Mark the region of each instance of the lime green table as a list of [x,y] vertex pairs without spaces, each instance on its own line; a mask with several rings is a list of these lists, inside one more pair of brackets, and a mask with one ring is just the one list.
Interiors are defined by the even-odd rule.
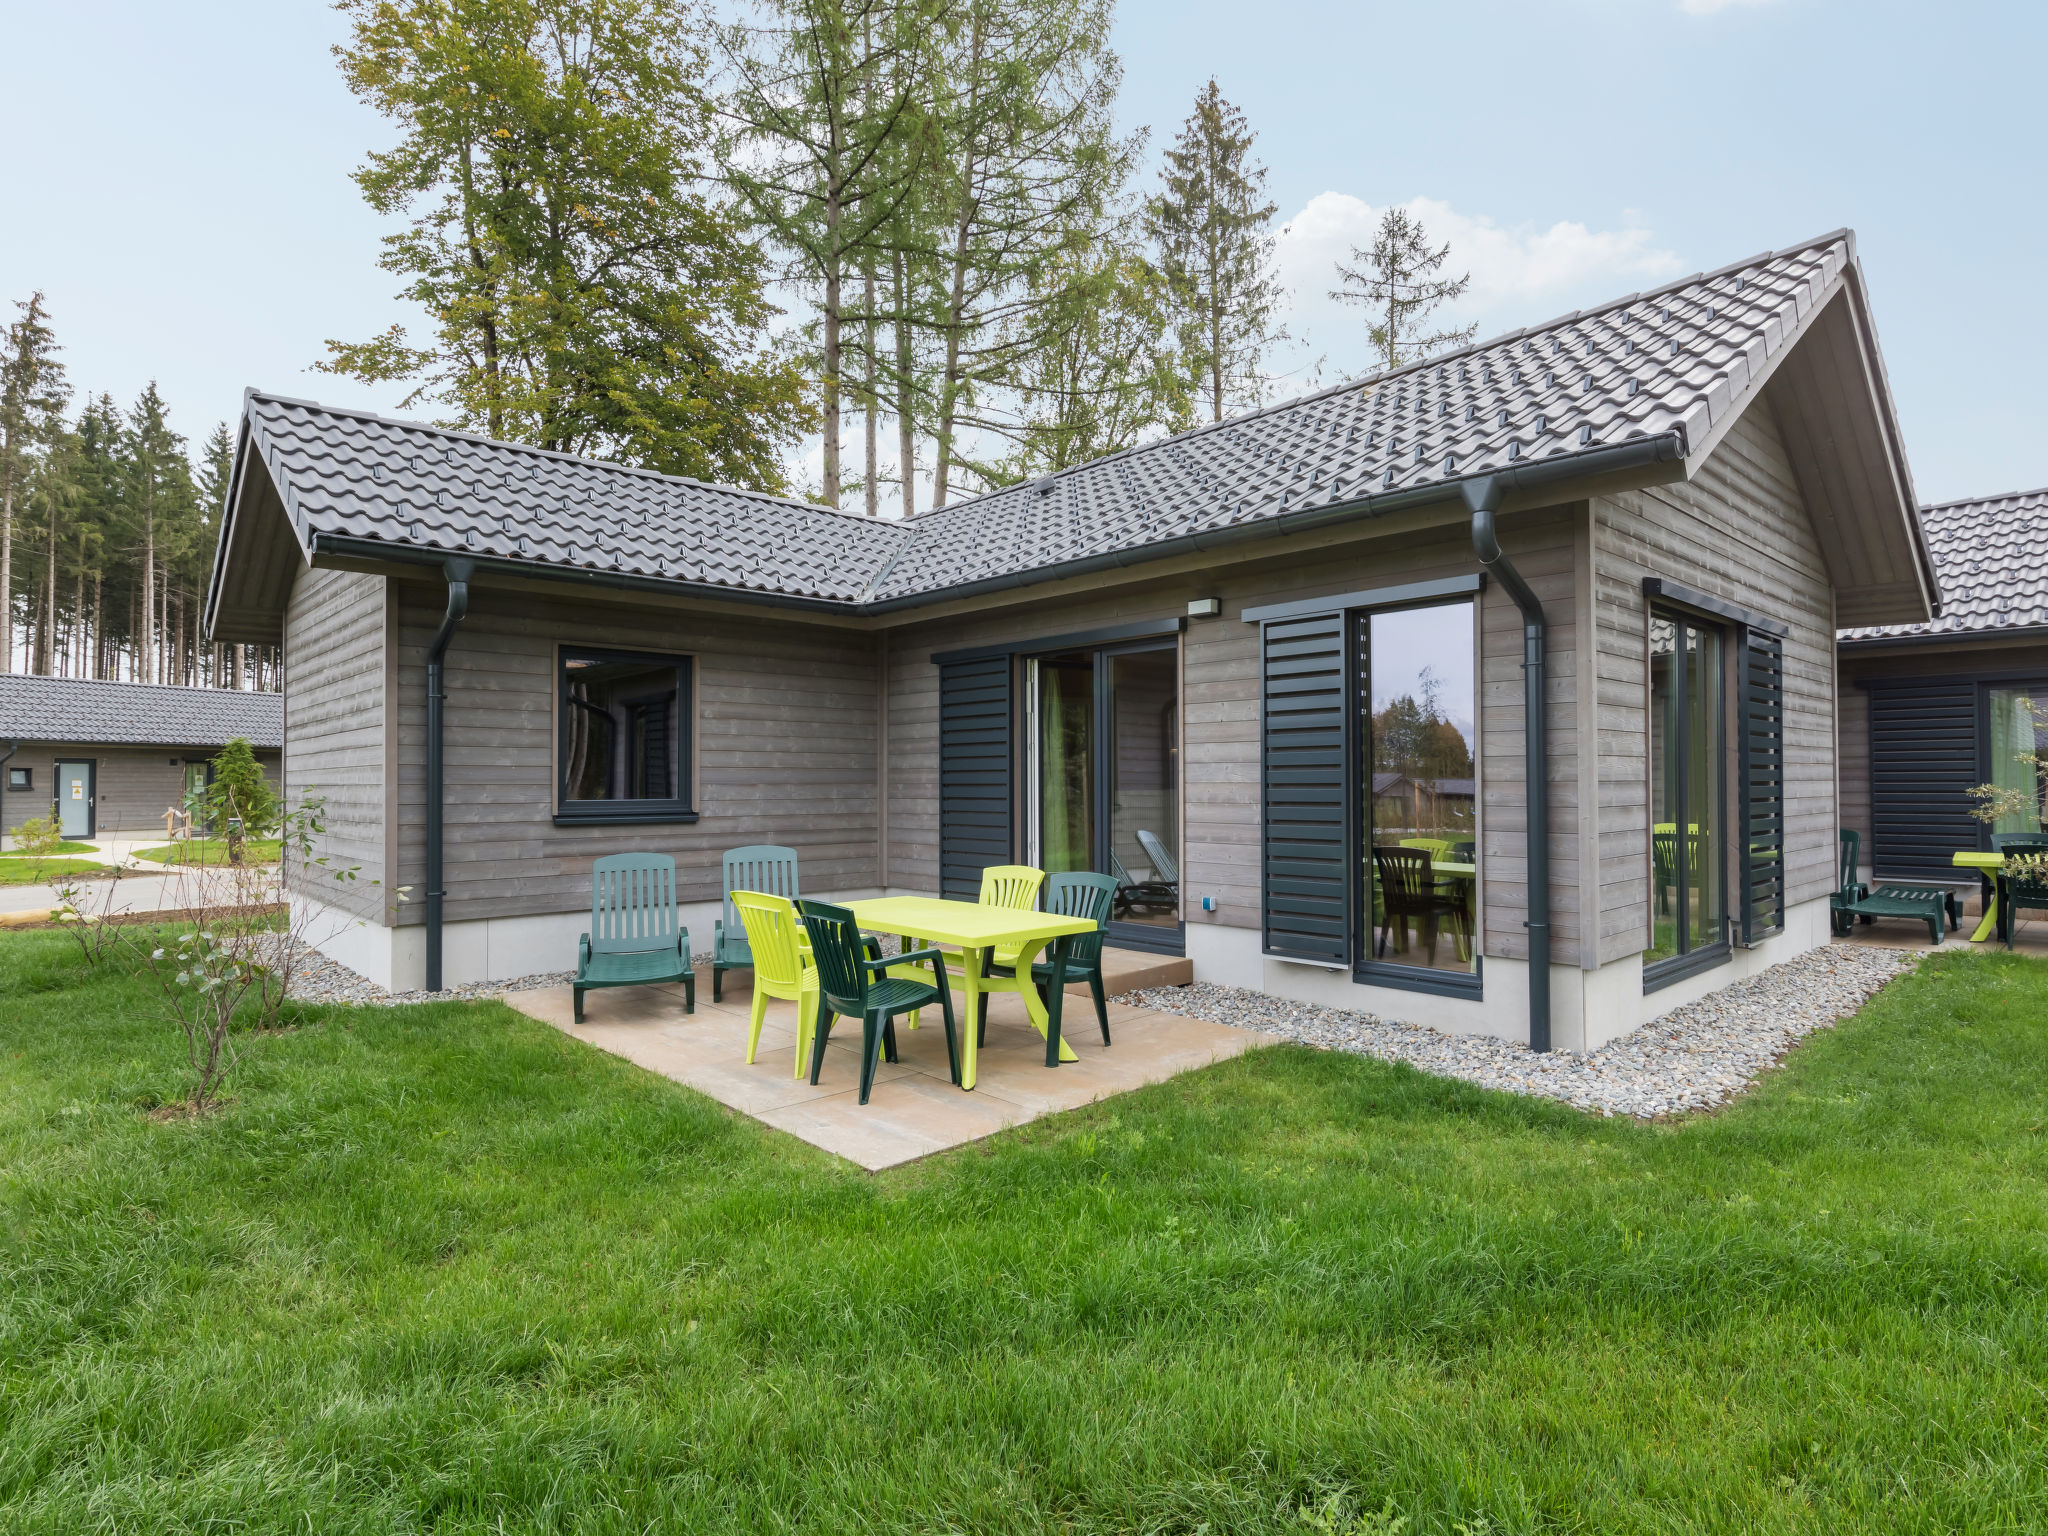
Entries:
[[1983,918],[1971,936],[1971,942],[1983,942],[1994,932],[1998,914],[1998,904],[1996,874],[2003,867],[2004,856],[1998,852],[1966,850],[1955,852],[1952,857],[1952,866],[1977,870],[1990,887],[1985,899]]
[[[887,897],[846,903],[861,929],[958,947],[961,952],[962,987],[966,1005],[961,1087],[971,1090],[976,1082],[980,997],[993,992],[1016,992],[1022,997],[1030,1021],[1046,1039],[1046,1066],[1079,1059],[1059,1034],[1069,938],[1097,931],[1095,921],[937,898]],[[982,974],[984,952],[1014,943],[1020,950],[1011,977],[989,977]],[[1043,1003],[1032,981],[1032,964],[1049,943],[1054,973]]]

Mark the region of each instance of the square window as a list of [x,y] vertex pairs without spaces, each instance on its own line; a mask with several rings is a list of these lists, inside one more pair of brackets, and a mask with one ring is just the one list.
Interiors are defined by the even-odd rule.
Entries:
[[8,771],[8,788],[15,790],[29,790],[33,788],[32,767],[10,767]]
[[559,757],[557,821],[608,822],[696,819],[690,803],[690,709],[691,661],[685,657],[636,652],[564,649],[558,661]]

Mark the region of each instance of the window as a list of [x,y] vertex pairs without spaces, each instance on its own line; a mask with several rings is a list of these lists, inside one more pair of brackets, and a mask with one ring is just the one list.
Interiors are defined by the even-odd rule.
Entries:
[[1476,988],[1478,945],[1474,603],[1468,600],[1353,615],[1359,721],[1360,891],[1358,910],[1366,918],[1356,969],[1361,975],[1386,971],[1426,972],[1457,990]]
[[618,651],[563,650],[559,663],[559,798],[557,822],[608,822],[696,820],[689,802],[690,702],[691,665],[688,658]]
[[2048,742],[2048,688],[1995,686],[1988,689],[1989,782],[2003,792],[1995,808],[2003,811],[1989,827],[1994,834],[2039,834],[2044,826],[2043,808],[2044,783],[2037,757]]
[[1646,986],[1653,986],[1713,963],[1727,954],[1725,642],[1723,630],[1683,615],[1653,609],[1650,621],[1650,775],[1652,884],[1651,945],[1644,953]]
[[19,767],[10,767],[8,771],[8,787],[13,790],[29,790],[33,788],[32,767],[23,766]]

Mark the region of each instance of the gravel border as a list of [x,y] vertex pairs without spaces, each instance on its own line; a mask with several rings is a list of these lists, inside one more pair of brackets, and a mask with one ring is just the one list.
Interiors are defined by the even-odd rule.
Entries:
[[1778,1065],[1801,1038],[1853,1014],[1886,984],[1918,963],[1917,951],[1829,944],[1665,1014],[1589,1055],[1560,1050],[1539,1056],[1520,1043],[1460,1034],[1213,984],[1134,991],[1117,999],[1130,1005],[1278,1035],[1298,1043],[1410,1064],[1421,1070],[1499,1090],[1551,1098],[1593,1113],[1650,1120],[1720,1107],[1749,1088],[1762,1073]]
[[[542,972],[509,979],[470,983],[433,992],[418,989],[398,992],[389,991],[311,947],[303,947],[293,974],[290,996],[297,1001],[365,1006],[393,1006],[432,1001],[489,999],[513,992],[571,985],[575,971]],[[692,963],[702,976],[707,976],[712,958],[708,952],[692,956]]]

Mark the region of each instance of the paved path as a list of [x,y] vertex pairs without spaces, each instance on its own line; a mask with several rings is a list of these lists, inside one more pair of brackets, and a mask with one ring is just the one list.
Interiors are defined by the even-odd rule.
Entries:
[[[117,880],[84,882],[88,914],[100,911],[158,911],[181,906],[180,886],[192,872],[180,870],[166,874],[124,874]],[[22,886],[0,886],[0,914],[47,912],[61,900],[50,884]]]

